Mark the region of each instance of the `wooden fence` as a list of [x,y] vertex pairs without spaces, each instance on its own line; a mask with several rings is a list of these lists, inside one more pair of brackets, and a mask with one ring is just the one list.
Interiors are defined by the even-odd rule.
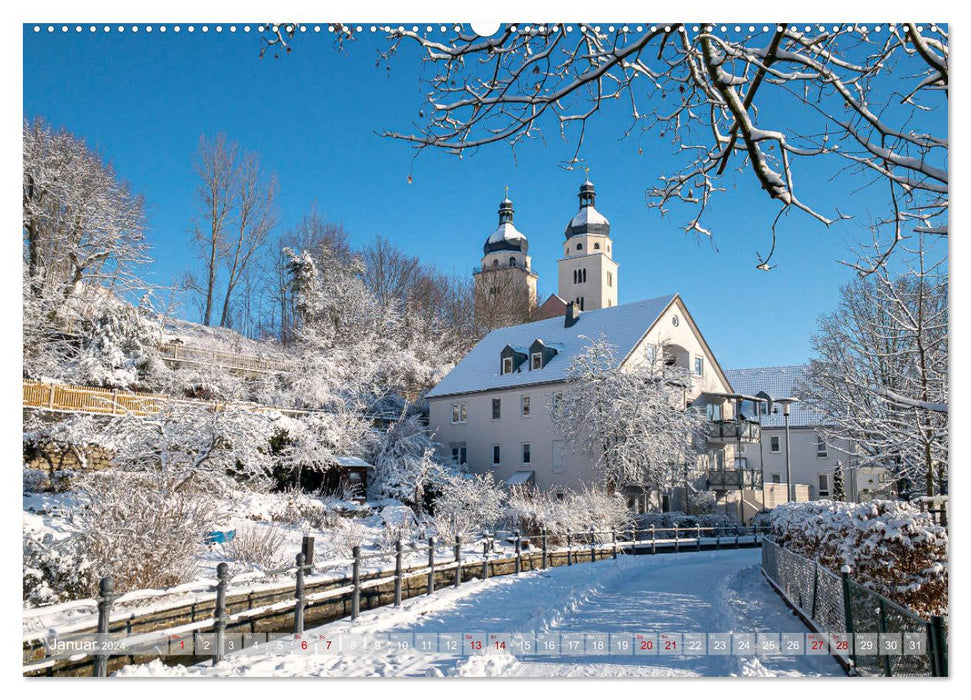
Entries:
[[159,346],[163,360],[186,364],[217,365],[231,370],[249,372],[277,372],[286,371],[290,368],[288,363],[280,360],[242,353],[227,352],[183,344],[176,342],[171,342]]
[[218,410],[229,407],[243,408],[256,411],[277,411],[286,415],[306,415],[312,411],[261,405],[247,402],[226,403],[179,399],[163,395],[80,386],[44,383],[25,379],[23,383],[23,406],[29,408],[108,415],[150,415],[158,412],[166,406],[175,404],[205,406]]
[[[220,564],[218,583],[208,594],[143,613],[112,610],[113,592],[103,578],[98,619],[59,638],[93,638],[95,634],[134,639],[132,645],[122,652],[77,654],[66,659],[48,656],[41,635],[25,637],[23,649],[23,674],[33,676],[104,675],[132,663],[146,663],[160,655],[134,651],[166,642],[174,635],[215,634],[217,641],[210,656],[168,657],[183,664],[220,656],[219,634],[234,633],[303,632],[306,628],[348,617],[355,618],[364,610],[399,604],[405,599],[431,594],[444,587],[457,587],[472,580],[615,558],[621,553],[647,555],[760,547],[763,531],[754,527],[720,526],[710,527],[632,529],[625,531],[601,531],[546,533],[528,539],[517,532],[507,537],[487,537],[475,543],[481,555],[463,550],[462,541],[436,543],[433,537],[424,544],[398,542],[393,550],[364,552],[356,546],[352,560],[319,563],[317,568],[350,567],[350,576],[304,579],[315,568],[301,551],[296,565],[276,573],[294,573],[294,580],[278,587],[242,590],[229,588],[226,564]],[[405,567],[404,554],[427,556],[427,562]],[[378,566],[369,571],[361,571],[364,563],[378,560]]]

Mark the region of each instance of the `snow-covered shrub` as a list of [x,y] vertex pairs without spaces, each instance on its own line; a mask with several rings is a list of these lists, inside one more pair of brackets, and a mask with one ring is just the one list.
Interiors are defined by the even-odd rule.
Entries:
[[440,495],[434,500],[433,522],[439,541],[453,541],[458,534],[467,539],[468,534],[481,532],[483,529],[492,527],[501,516],[504,494],[501,484],[496,482],[492,473],[486,473],[481,475],[455,474],[445,479]]
[[396,421],[386,431],[373,431],[368,455],[375,469],[370,479],[369,488],[376,497],[396,499],[408,504],[420,515],[425,509],[428,492],[438,490],[449,470],[435,458],[435,442],[419,415],[407,415]]
[[283,568],[294,562],[289,561],[285,550],[286,542],[286,536],[280,528],[272,526],[248,526],[237,528],[235,537],[225,545],[226,553],[233,562],[241,567],[248,568],[252,567],[264,572]]
[[[563,535],[568,530],[575,533],[587,532],[592,528],[602,534],[612,530],[622,531],[631,524],[631,515],[625,500],[619,493],[609,494],[601,488],[584,486],[579,492],[567,491],[561,498],[549,492],[540,492],[530,487],[517,487],[511,490],[506,505],[507,524],[526,533],[535,535],[542,529],[555,536]],[[600,534],[596,539],[604,541],[609,540],[609,535]]]
[[56,541],[51,533],[41,533],[25,528],[23,535],[23,602],[29,606],[44,605],[83,598],[90,594],[90,564],[84,554],[81,537],[72,536]]
[[688,499],[689,512],[698,515],[707,515],[713,513],[715,509],[717,501],[717,496],[715,492],[710,490],[704,490],[695,492],[689,492]]
[[38,493],[42,492],[61,493],[70,490],[75,473],[71,470],[56,470],[52,471],[28,468],[23,469],[23,489],[25,493]]
[[771,535],[784,547],[818,561],[825,567],[837,572],[845,565],[850,565],[854,579],[921,615],[946,614],[948,597],[948,534],[946,528],[934,524],[930,515],[907,503],[897,501],[875,500],[866,503],[853,504],[825,501],[785,504],[773,509],[771,517]]
[[380,513],[383,525],[378,544],[380,549],[391,551],[395,548],[396,543],[399,539],[406,543],[413,540],[419,535],[418,522],[413,511],[407,506],[402,505],[398,506],[385,506]]
[[728,527],[734,527],[737,523],[723,513],[708,513],[696,515],[688,515],[681,511],[670,511],[668,512],[656,512],[640,514],[635,519],[636,526],[640,529],[649,529],[652,525],[656,528],[672,528],[676,526],[680,528],[689,528],[700,527],[705,528]]
[[157,347],[161,339],[161,326],[148,315],[145,310],[117,300],[105,298],[85,331],[77,361],[77,381],[82,384],[123,389],[137,388],[141,385],[152,385],[166,371]]
[[215,509],[204,493],[188,489],[174,490],[168,485],[159,483],[159,476],[149,474],[129,474],[115,470],[90,474],[79,487],[89,496],[74,516],[86,556],[90,563],[89,594],[94,595],[99,577],[112,576],[117,591],[164,587],[191,580],[195,573],[198,555]]
[[359,519],[340,517],[336,522],[331,531],[333,535],[331,540],[336,556],[340,558],[350,558],[353,554],[353,547],[363,545],[367,539],[368,529]]
[[286,499],[283,503],[272,509],[270,514],[273,521],[294,525],[307,525],[313,528],[321,529],[334,527],[341,518],[334,508],[337,500],[332,497],[314,497],[297,490],[292,490],[285,493]]

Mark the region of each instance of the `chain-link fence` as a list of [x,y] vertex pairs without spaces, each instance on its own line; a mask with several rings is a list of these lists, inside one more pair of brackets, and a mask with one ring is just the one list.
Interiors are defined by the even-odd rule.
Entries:
[[926,620],[850,578],[848,572],[837,574],[765,537],[762,543],[762,571],[791,605],[819,631],[828,634],[833,652],[844,659],[859,675],[912,676],[947,676],[947,626],[944,618],[936,617]]

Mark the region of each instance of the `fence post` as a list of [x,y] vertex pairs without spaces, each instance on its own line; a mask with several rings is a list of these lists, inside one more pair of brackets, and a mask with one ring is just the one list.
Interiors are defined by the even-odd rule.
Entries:
[[948,676],[946,643],[943,626],[943,618],[940,616],[932,616],[928,625],[929,629],[928,639],[931,651],[932,671],[934,676],[944,677]]
[[461,535],[457,534],[456,535],[454,546],[454,550],[455,570],[456,570],[454,586],[456,588],[460,587],[462,571],[461,566]]
[[429,570],[427,576],[427,594],[430,595],[434,592],[435,586],[434,577],[435,555],[434,546],[435,548],[435,538],[431,535],[428,539],[428,566]]
[[[878,598],[879,610],[880,633],[887,634],[887,625],[885,605],[882,598]],[[892,669],[889,655],[882,655],[884,668],[884,675],[888,677],[892,676]]]
[[735,548],[738,549],[739,547],[739,526],[736,522],[735,527]]
[[489,575],[488,562],[488,542],[483,540],[483,559],[482,580],[487,580]]
[[675,553],[679,553],[680,549],[679,534],[679,527],[676,523],[674,527],[675,535]]
[[548,568],[548,535],[545,526],[542,529],[542,568],[544,569]]
[[651,524],[651,553],[652,555],[656,554],[656,532],[655,525]]
[[696,528],[696,551],[700,551],[701,547],[701,529],[699,524]]
[[[842,591],[844,614],[844,620],[845,632],[850,635],[851,640],[854,632],[850,586],[850,579],[851,567],[848,565],[843,565],[840,570],[841,574]],[[854,670],[857,662],[856,657],[855,644],[854,643],[850,657]]]
[[596,543],[595,539],[596,535],[595,531],[593,527],[591,527],[589,532],[590,536],[590,545],[591,563],[595,562],[596,547]]
[[395,550],[395,574],[394,603],[395,607],[400,607],[402,600],[403,555],[403,544],[400,535],[396,541]]
[[636,524],[631,526],[631,554],[636,556],[637,552],[637,528]]
[[294,622],[294,634],[301,634],[304,630],[304,594],[305,584],[304,580],[305,564],[306,559],[304,553],[301,552],[296,555],[296,574],[295,597]]
[[115,596],[112,577],[103,577],[100,582],[99,589],[98,610],[99,614],[98,621],[98,636],[100,647],[94,662],[94,677],[107,677],[107,672],[109,639],[110,627],[110,609]]
[[304,562],[307,571],[312,573],[314,562],[314,537],[307,534],[304,534],[302,539],[301,550],[304,555]]
[[222,562],[217,567],[217,591],[214,616],[214,622],[215,640],[213,658],[213,666],[223,659],[225,647],[225,631],[227,623],[226,616],[226,592],[229,576],[228,563]]
[[352,549],[353,560],[352,569],[352,605],[351,616],[352,620],[356,620],[360,612],[360,566],[361,556],[360,545],[355,545]]
[[515,537],[515,554],[516,558],[515,567],[515,573],[520,574],[522,570],[521,545],[521,535],[518,529],[514,531]]
[[572,565],[572,534],[569,528],[566,532],[567,548],[567,564],[568,566]]
[[618,557],[618,552],[617,535],[616,528],[612,528],[611,532],[612,542],[612,558],[616,560]]
[[716,551],[721,549],[720,548],[720,535],[722,527],[723,526],[716,526]]
[[811,609],[811,618],[816,621],[818,595],[819,573],[819,563],[818,560],[814,562],[814,572],[813,585]]

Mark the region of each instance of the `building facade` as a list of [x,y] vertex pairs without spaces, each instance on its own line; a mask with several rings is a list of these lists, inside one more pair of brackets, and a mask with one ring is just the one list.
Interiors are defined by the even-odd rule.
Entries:
[[[497,479],[508,483],[530,483],[542,490],[560,492],[602,482],[596,466],[599,455],[570,451],[554,429],[549,411],[554,395],[564,389],[570,362],[593,339],[602,337],[616,347],[621,368],[646,361],[650,354],[663,347],[671,362],[691,373],[691,386],[685,390],[685,403],[702,404],[714,420],[725,422],[734,418],[733,404],[726,397],[732,390],[716,359],[679,295],[669,296],[581,313],[573,303],[566,316],[493,330],[428,394],[429,422],[445,456],[474,473],[492,472]],[[708,468],[734,464],[738,443],[733,430],[731,440],[714,435],[703,463],[691,472],[692,483],[705,476]]]
[[[805,486],[811,500],[832,499],[834,495],[834,476],[838,462],[843,471],[845,497],[848,501],[859,502],[892,495],[892,487],[885,469],[878,467],[859,467],[853,445],[844,440],[827,440],[820,430],[825,419],[807,403],[801,401],[791,405],[789,420],[789,469],[793,484]],[[759,444],[745,446],[738,457],[747,468],[760,471],[766,484],[786,484],[786,441],[785,418],[781,405],[773,400],[790,397],[798,398],[805,377],[806,365],[726,370],[727,375],[737,392],[764,398],[760,405],[746,404],[742,410],[753,415],[761,424],[761,440]]]

